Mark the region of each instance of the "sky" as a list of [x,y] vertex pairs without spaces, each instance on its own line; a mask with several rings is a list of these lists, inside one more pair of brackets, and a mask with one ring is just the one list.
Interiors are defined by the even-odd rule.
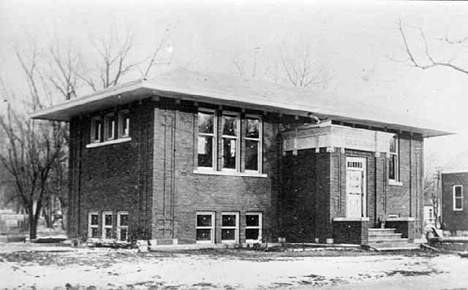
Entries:
[[[468,2],[437,2],[369,1],[363,2],[323,1],[115,1],[1,0],[0,5],[0,75],[6,86],[18,92],[24,91],[25,83],[13,47],[26,51],[32,38],[41,46],[56,37],[80,51],[88,66],[92,65],[94,52],[89,39],[105,34],[112,22],[120,32],[130,27],[136,32],[134,59],[148,54],[161,38],[166,38],[164,54],[171,59],[170,65],[160,65],[154,73],[182,66],[192,70],[236,74],[234,62],[237,58],[248,71],[256,56],[260,71],[269,70],[264,80],[274,80],[277,76],[276,69],[282,57],[293,59],[307,48],[316,66],[322,68],[328,79],[323,89],[333,92],[344,98],[351,98],[381,105],[420,118],[425,118],[459,134],[452,136],[427,139],[425,154],[433,165],[443,165],[458,153],[468,149],[468,131],[465,119],[468,102],[468,75],[445,68],[420,70],[403,61],[406,57],[398,26],[399,18],[403,22],[411,46],[419,56],[424,52],[418,28],[423,29],[432,54],[438,58],[447,59],[455,55],[455,62],[468,66],[468,48],[461,46],[454,47],[445,45],[439,38],[458,39],[468,35]],[[5,112],[5,103],[0,101],[0,114]],[[141,77],[136,74],[128,78]]]

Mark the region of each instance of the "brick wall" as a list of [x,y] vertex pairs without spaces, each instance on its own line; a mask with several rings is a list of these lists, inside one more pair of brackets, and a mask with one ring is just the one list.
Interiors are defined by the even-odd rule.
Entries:
[[[468,172],[463,172],[459,173],[442,173],[442,221],[444,230],[447,230],[453,232],[459,231],[468,230],[468,197],[466,193],[468,189]],[[463,188],[463,211],[453,211],[453,186],[462,184]]]

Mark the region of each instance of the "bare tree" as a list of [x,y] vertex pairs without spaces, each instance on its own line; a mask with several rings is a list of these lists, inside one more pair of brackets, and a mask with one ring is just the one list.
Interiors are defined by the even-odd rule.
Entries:
[[423,51],[418,51],[415,47],[417,45],[411,45],[408,35],[400,19],[398,22],[398,28],[403,41],[407,58],[405,61],[409,61],[412,66],[422,70],[431,69],[439,67],[445,67],[464,74],[468,74],[468,65],[457,63],[457,57],[459,56],[459,52],[463,49],[468,42],[468,36],[455,40],[450,38],[446,35],[442,38],[436,38],[437,41],[452,49],[457,50],[448,58],[435,57],[430,50],[428,41],[422,29],[420,28],[412,28],[417,30],[419,39],[412,41],[417,42],[419,47],[423,47]]
[[262,51],[260,47],[255,47],[252,56],[251,62],[247,63],[246,59],[243,59],[238,55],[235,56],[232,61],[236,71],[239,75],[246,78],[260,80],[264,78],[270,71],[270,66],[264,58]]

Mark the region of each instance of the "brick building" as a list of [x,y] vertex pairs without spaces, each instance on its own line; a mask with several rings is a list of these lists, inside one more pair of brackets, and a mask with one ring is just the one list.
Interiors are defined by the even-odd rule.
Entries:
[[71,237],[114,238],[120,240],[139,238],[155,239],[161,242],[194,243],[253,243],[282,237],[291,242],[326,242],[368,244],[371,230],[383,226],[392,228],[410,241],[421,233],[423,216],[422,195],[423,160],[423,138],[448,134],[415,119],[328,94],[316,94],[306,90],[236,77],[193,72],[179,69],[160,76],[152,81],[143,80],[129,83],[65,102],[35,113],[32,118],[65,121],[70,122],[70,197],[68,233]]
[[443,229],[453,235],[461,236],[462,235],[468,235],[468,199],[465,192],[468,188],[468,150],[459,154],[450,162],[444,166],[442,173],[442,212],[441,214]]

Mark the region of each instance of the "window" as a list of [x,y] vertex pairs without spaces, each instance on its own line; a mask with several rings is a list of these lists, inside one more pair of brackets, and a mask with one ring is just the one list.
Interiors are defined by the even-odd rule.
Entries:
[[246,242],[251,243],[256,242],[254,243],[258,243],[261,242],[262,238],[262,214],[260,213],[247,213],[245,216],[246,220],[245,233],[246,238]]
[[104,136],[105,140],[113,140],[115,137],[115,118],[113,114],[109,114],[104,117]]
[[199,111],[198,116],[198,151],[197,149],[198,157],[198,167],[205,168],[214,168],[214,164],[216,148],[216,131],[215,133],[216,128],[215,115],[214,111]]
[[91,238],[98,238],[98,225],[99,227],[98,218],[98,213],[96,212],[89,212],[88,215],[88,237]]
[[113,218],[112,212],[103,212],[102,215],[102,222],[103,220],[102,229],[102,238],[107,239],[111,239],[112,237]]
[[129,137],[130,135],[130,121],[129,112],[127,111],[123,111],[118,114],[118,137],[121,138]]
[[91,119],[91,143],[96,143],[101,141],[101,127],[102,125],[100,117],[95,117]]
[[463,209],[463,186],[461,185],[457,185],[453,186],[453,210],[456,211],[462,211]]
[[399,140],[398,135],[395,135],[390,141],[389,152],[390,156],[389,157],[389,179],[395,181],[399,181],[399,155],[398,157],[399,149]]
[[246,120],[245,141],[245,170],[255,171],[259,171],[260,167],[261,156],[262,148],[260,136],[262,135],[260,131],[261,129],[261,121],[259,117],[247,116]]
[[223,169],[231,169],[235,170],[239,167],[238,165],[239,157],[238,159],[239,139],[239,115],[237,114],[223,113],[222,118],[222,143]]
[[221,235],[221,239],[223,243],[224,242],[238,243],[239,240],[238,235],[238,218],[239,214],[237,213],[222,213]]
[[118,212],[117,217],[117,240],[120,241],[127,241],[128,239],[128,212]]
[[215,214],[212,212],[201,212],[196,214],[196,239],[197,243],[214,243],[214,220]]

